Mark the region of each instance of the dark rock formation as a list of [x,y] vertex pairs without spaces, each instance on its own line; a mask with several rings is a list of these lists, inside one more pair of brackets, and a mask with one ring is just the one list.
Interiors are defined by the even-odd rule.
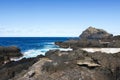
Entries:
[[0,65],[6,63],[10,61],[10,58],[12,58],[16,57],[17,58],[22,56],[22,54],[19,48],[18,48],[14,46],[6,47],[0,46]]
[[90,27],[84,31],[83,32],[80,36],[80,39],[78,40],[74,39],[76,40],[70,40],[63,42],[55,42],[55,44],[60,46],[61,47],[66,48],[70,47],[74,49],[81,48],[79,47],[83,48],[87,47],[102,48],[119,48],[120,46],[120,36],[119,35],[117,36],[112,36],[112,34],[106,32],[105,30],[93,28],[94,27]]
[[120,40],[120,35],[116,35],[118,36],[114,36],[113,39],[116,40]]
[[4,64],[4,60],[5,61],[3,56],[0,56],[0,65]]
[[46,58],[42,58],[36,63],[25,73],[21,73],[21,75],[17,76],[16,76],[11,80],[118,80],[120,79],[119,74],[120,76],[120,53],[112,54],[101,53],[99,52],[91,54],[87,52],[83,51],[80,49],[77,50],[65,52],[63,50],[62,52],[58,50],[50,51],[46,53]]
[[0,56],[8,56],[9,58],[16,57],[21,57],[22,55],[20,49],[14,46],[6,47],[0,46]]
[[36,62],[40,59],[38,58],[45,57],[41,55],[40,55],[34,58],[26,58],[28,59],[24,58],[22,60],[16,61],[10,61],[10,58],[18,58],[22,56],[22,54],[19,48],[18,48],[14,46],[6,47],[0,46],[0,80],[7,80],[14,77],[14,76],[23,71],[26,70]]
[[36,62],[42,57],[45,57],[41,55],[38,56],[34,58],[24,58],[18,61],[11,61],[5,64],[0,66],[0,80],[8,80],[19,74],[19,73],[23,71],[24,72],[31,66]]
[[70,47],[74,49],[88,47],[107,47],[105,45],[101,44],[100,44],[99,40],[85,40],[81,39],[79,40],[71,40],[63,42],[56,42],[55,44],[60,46],[61,47],[66,48]]
[[80,36],[81,39],[98,39],[109,38],[113,36],[113,35],[109,33],[102,29],[98,29],[91,27],[89,27],[89,28],[82,32],[82,34]]

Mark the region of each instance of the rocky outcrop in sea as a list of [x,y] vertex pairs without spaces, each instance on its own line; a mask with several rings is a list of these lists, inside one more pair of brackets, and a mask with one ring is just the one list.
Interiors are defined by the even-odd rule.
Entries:
[[90,26],[90,27],[85,30],[85,32],[84,30],[80,36],[81,39],[100,39],[109,38],[113,37],[113,35],[102,29],[98,29]]
[[77,39],[70,40],[63,42],[56,42],[55,44],[60,46],[61,47],[66,48],[70,47],[74,49],[81,48],[88,48],[88,47],[92,48],[90,47],[95,48],[120,48],[120,35],[114,36],[106,31],[102,29],[92,28],[94,27],[89,27],[89,28],[82,32],[82,33],[79,37],[79,39],[75,40]]

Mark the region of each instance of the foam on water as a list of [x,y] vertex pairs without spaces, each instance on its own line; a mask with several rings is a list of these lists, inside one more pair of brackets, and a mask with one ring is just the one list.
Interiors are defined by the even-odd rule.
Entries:
[[59,48],[60,51],[72,51],[74,49],[70,48]]
[[38,49],[34,50],[35,49],[29,50],[23,53],[24,56],[22,57],[26,58],[35,57],[39,55],[45,55],[46,52],[50,50],[57,50],[57,49],[61,51],[72,51],[72,49],[70,48],[46,48],[42,49]]
[[23,58],[26,58],[35,57],[41,54],[44,55],[45,55],[46,52],[50,50],[53,50],[58,49],[62,51],[67,51],[72,49],[68,49],[68,48],[66,49],[62,48],[58,48],[60,47],[54,44],[54,42],[56,42],[61,41],[59,42],[64,41],[71,39],[70,37],[11,37],[13,38],[9,37],[5,37],[7,38],[0,38],[0,45],[3,46],[9,46],[14,45],[20,48],[22,53],[23,53],[23,57],[17,58],[13,58],[10,60],[16,60],[14,61],[19,60]]
[[80,49],[84,50],[88,52],[92,52],[92,53],[100,51],[100,52],[109,53],[116,53],[120,52],[120,48],[82,48]]
[[39,50],[37,50],[31,49],[33,50],[29,50],[23,53],[24,56],[22,56],[26,58],[35,57],[41,54],[42,55],[46,54],[44,52],[40,52],[42,51],[38,49]]
[[26,50],[28,51],[24,52],[22,57],[18,58],[11,58],[11,61],[16,61],[20,60],[24,58],[29,58],[36,57],[41,54],[41,55],[45,55],[45,52],[41,52],[41,50],[37,49],[39,50],[30,49],[32,50]]

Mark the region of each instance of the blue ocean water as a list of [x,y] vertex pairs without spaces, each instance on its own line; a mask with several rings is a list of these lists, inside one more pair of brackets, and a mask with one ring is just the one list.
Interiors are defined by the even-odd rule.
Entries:
[[23,53],[24,57],[28,58],[29,57],[35,57],[40,54],[43,54],[44,56],[45,52],[46,52],[53,49],[59,49],[59,47],[58,46],[54,44],[54,42],[61,41],[65,41],[70,39],[74,39],[71,37],[0,37],[0,46],[16,46],[20,48],[22,53]]

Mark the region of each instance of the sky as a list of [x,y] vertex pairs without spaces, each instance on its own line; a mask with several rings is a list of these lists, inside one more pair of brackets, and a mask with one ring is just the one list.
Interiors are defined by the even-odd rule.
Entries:
[[0,0],[0,37],[75,37],[79,36],[82,32],[84,30],[90,26],[96,27],[97,28],[104,29],[110,33],[114,34],[115,35],[120,35],[120,0]]

